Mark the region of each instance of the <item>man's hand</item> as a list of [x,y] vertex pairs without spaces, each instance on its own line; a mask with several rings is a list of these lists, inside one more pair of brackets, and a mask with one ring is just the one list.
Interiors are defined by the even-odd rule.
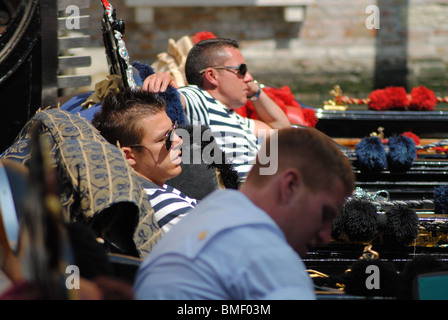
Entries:
[[258,83],[254,81],[249,81],[251,82],[247,82],[247,87],[248,85],[249,91],[247,97],[248,99],[252,97],[256,94],[259,89],[259,85]]
[[262,90],[261,90],[258,97],[254,97],[258,92],[261,88],[259,83],[253,80],[247,83],[249,90],[248,95],[248,99],[251,101],[259,120],[255,122],[255,135],[258,137],[262,128],[264,133],[266,130],[270,131],[270,129],[278,129],[290,127],[291,125],[287,116],[283,110]]
[[168,72],[157,72],[147,77],[144,81],[142,86],[142,90],[152,92],[154,93],[163,92],[167,90],[168,86],[171,86],[177,89],[178,87],[176,82],[173,76]]

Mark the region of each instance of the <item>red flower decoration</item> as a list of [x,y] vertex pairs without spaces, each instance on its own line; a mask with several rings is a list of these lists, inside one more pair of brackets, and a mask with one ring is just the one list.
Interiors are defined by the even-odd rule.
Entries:
[[194,36],[191,37],[193,44],[195,44],[200,41],[213,38],[217,38],[214,34],[208,31],[197,32]]
[[412,99],[410,103],[409,108],[411,110],[418,110],[416,111],[425,110],[429,111],[433,110],[438,101],[433,91],[423,86],[418,86],[420,87],[414,87],[411,92],[411,95]]

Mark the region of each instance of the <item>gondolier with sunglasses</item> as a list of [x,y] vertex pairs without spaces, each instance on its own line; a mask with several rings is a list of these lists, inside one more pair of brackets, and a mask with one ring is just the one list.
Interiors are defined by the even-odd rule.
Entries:
[[[270,130],[289,127],[290,123],[287,117],[280,107],[263,92],[262,85],[255,81],[248,71],[247,64],[239,48],[238,42],[231,39],[213,38],[197,42],[189,52],[186,62],[185,72],[188,85],[179,89],[187,118],[191,124],[206,125],[210,128],[219,146],[233,162],[235,168],[238,172],[240,182],[244,182],[254,160],[261,142],[258,138],[266,137]],[[168,85],[177,87],[174,78],[168,73],[157,73],[144,80],[143,89],[154,92],[165,91]],[[246,104],[247,99],[251,100],[259,120],[249,119],[241,116],[234,111]]]

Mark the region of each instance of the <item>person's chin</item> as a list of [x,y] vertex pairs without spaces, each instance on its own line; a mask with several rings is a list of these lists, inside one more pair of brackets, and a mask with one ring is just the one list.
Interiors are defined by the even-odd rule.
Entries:
[[180,175],[182,171],[182,167],[179,163],[179,165],[175,165],[173,169],[172,167],[172,171],[171,169],[170,172],[169,176],[170,175],[169,179],[175,178],[176,177]]

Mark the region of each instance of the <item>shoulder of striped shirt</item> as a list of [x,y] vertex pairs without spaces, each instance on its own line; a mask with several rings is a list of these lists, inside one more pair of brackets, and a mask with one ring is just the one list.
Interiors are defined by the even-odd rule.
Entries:
[[[214,102],[214,104],[219,105],[219,102],[216,100],[212,101],[206,96],[205,92],[196,86],[189,86],[178,89],[180,92],[185,93],[184,97],[187,99],[194,99],[196,96],[200,101],[201,102],[200,107],[207,108],[209,107],[208,102]],[[253,120],[235,113],[235,116],[245,123],[249,128],[253,129],[254,127],[254,122]],[[227,114],[222,113],[218,110],[207,110],[210,112],[214,113],[218,113],[219,115],[226,116]]]
[[158,187],[150,188],[146,188],[144,189],[147,194],[151,196],[155,196],[166,195],[177,197],[186,201],[186,202],[193,203],[197,203],[196,199],[190,198],[184,194],[179,190],[165,184],[164,188]]
[[206,91],[196,86],[187,86],[179,89],[179,92],[183,94],[185,98],[195,99],[196,98],[200,100],[204,103],[211,103],[218,104],[218,101],[214,98]]

